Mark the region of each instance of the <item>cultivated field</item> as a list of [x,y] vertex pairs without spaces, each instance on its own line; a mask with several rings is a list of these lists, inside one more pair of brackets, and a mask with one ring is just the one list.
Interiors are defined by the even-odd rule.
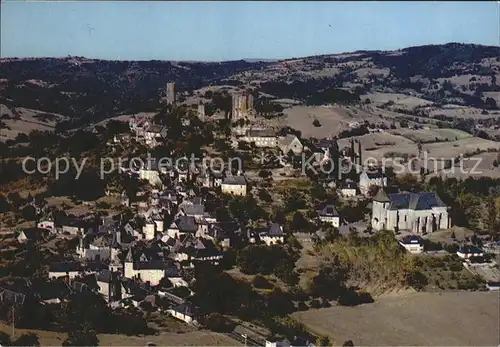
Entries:
[[53,131],[56,123],[64,118],[63,116],[55,114],[50,114],[35,110],[24,108],[10,108],[2,104],[0,107],[0,120],[9,128],[5,129],[0,129],[0,141],[5,141],[9,139],[14,139],[19,133],[23,133],[27,134],[34,130],[45,131]]
[[[109,334],[98,334],[100,346],[145,346],[149,341],[159,346],[230,346],[241,345],[240,343],[222,334],[212,332],[203,330],[180,333],[168,332],[163,332],[157,335],[145,336],[133,336]],[[62,346],[62,342],[66,339],[67,334],[57,332],[38,330],[16,329],[16,336],[18,337],[22,334],[32,332],[39,336],[41,346]],[[9,334],[13,333],[11,327],[0,323],[0,330]]]
[[486,115],[480,114],[483,110],[478,108],[461,106],[445,105],[443,107],[437,108],[433,108],[429,110],[429,118],[438,115],[443,115],[449,117],[463,118],[484,119],[490,118],[494,115],[498,115],[498,111],[492,112]]
[[428,151],[429,155],[436,157],[452,158],[458,156],[462,154],[471,154],[478,150],[483,151],[488,151],[489,149],[493,149],[500,150],[500,142],[482,139],[477,137],[471,137],[469,138],[463,139],[456,141],[450,142],[438,143],[424,144],[423,148]]
[[[500,178],[500,168],[492,166],[499,153],[492,152],[490,153],[483,153],[475,155],[469,158],[465,158],[463,162],[454,166],[452,169],[446,170],[441,170],[435,174],[428,175],[428,178],[435,176],[452,177],[464,179],[470,176],[476,177],[481,176],[496,178]],[[430,164],[429,167],[433,167]]]
[[423,129],[416,130],[405,128],[395,129],[390,132],[396,135],[400,135],[411,140],[415,142],[427,143],[428,142],[437,142],[454,141],[466,138],[472,137],[472,135],[463,131],[454,129],[439,129],[439,128],[423,130]]
[[[288,126],[301,131],[302,137],[307,138],[311,137],[320,138],[331,137],[335,136],[342,131],[349,129],[349,124],[356,122],[361,123],[366,120],[372,123],[384,123],[389,124],[366,110],[354,107],[330,106],[294,106],[284,110],[285,117],[281,120],[281,126]],[[317,119],[322,126],[315,127],[312,122]]]
[[314,332],[330,336],[336,344],[340,344],[344,341],[351,339],[355,345],[364,346],[398,345],[403,346],[497,346],[500,342],[499,328],[500,324],[499,298],[498,293],[486,292],[446,292],[442,293],[417,293],[391,297],[379,298],[375,303],[363,305],[356,307],[335,307],[293,313],[293,317],[299,320]]
[[412,109],[419,106],[426,106],[432,104],[432,102],[418,97],[395,93],[373,93],[362,97],[362,101],[367,98],[376,105],[381,105],[390,101],[395,103],[393,104],[402,108]]

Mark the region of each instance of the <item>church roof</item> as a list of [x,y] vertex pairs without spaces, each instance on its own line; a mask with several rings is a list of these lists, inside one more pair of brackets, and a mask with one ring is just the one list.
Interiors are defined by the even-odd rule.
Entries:
[[434,207],[444,207],[446,206],[437,195],[437,194],[433,192],[412,193],[404,192],[406,193],[389,194],[388,197],[391,203],[389,207],[390,210],[406,209],[417,210],[428,210]]
[[377,193],[373,199],[374,201],[381,202],[391,202],[387,194],[383,188],[379,188],[377,192]]

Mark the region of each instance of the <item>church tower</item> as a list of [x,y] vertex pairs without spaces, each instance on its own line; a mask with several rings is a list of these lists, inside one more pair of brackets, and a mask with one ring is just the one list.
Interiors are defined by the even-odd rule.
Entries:
[[373,199],[372,204],[372,228],[376,230],[381,230],[386,228],[387,224],[387,212],[390,204],[390,200],[383,187],[381,187]]

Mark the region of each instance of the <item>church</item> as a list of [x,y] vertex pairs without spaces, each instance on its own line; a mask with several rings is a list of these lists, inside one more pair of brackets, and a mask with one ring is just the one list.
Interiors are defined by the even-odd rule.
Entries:
[[447,229],[451,227],[451,221],[448,212],[448,208],[442,201],[436,193],[432,192],[413,193],[407,192],[392,194],[387,194],[382,187],[377,193],[372,202],[372,228],[375,230],[381,230],[385,229],[390,230],[406,230],[415,233],[424,233],[433,232],[442,229]]

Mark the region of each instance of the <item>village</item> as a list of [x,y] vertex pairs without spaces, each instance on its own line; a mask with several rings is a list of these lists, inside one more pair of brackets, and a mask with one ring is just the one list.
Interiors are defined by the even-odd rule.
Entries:
[[[116,198],[121,206],[132,213],[69,215],[62,209],[48,208],[46,200],[34,198],[19,209],[30,206],[36,211],[35,226],[4,232],[4,243],[16,248],[65,241],[71,246],[64,250],[64,261],[49,262],[47,279],[34,281],[27,280],[0,286],[0,303],[7,307],[20,305],[35,292],[41,305],[58,305],[75,293],[90,293],[101,296],[112,310],[134,307],[139,310],[155,310],[199,329],[210,324],[200,318],[199,307],[190,299],[195,296],[196,268],[202,263],[221,268],[229,255],[248,246],[284,247],[292,238],[302,244],[319,242],[337,232],[343,238],[357,232],[362,238],[384,230],[392,230],[401,248],[414,255],[427,254],[437,257],[450,254],[458,256],[465,269],[484,282],[484,290],[499,290],[500,271],[497,265],[500,243],[485,236],[464,237],[455,248],[436,249],[428,246],[432,235],[450,230],[454,224],[449,208],[436,192],[413,192],[399,189],[390,182],[395,176],[390,168],[363,165],[361,143],[351,139],[348,147],[340,149],[336,138],[303,140],[293,133],[281,134],[261,124],[255,115],[252,94],[247,91],[232,94],[231,122],[236,125],[231,128],[230,143],[234,149],[251,148],[253,153],[273,153],[271,163],[254,156],[250,171],[243,167],[219,170],[199,164],[161,166],[157,160],[149,160],[136,166],[127,164],[117,168],[118,175],[132,182],[141,182],[140,189],[118,192],[107,191],[107,195]],[[282,218],[250,220],[222,218],[220,211],[228,208],[220,202],[233,198],[243,198],[263,192],[259,185],[310,179],[299,159],[306,151],[313,156],[313,165],[319,172],[326,162],[348,164],[350,172],[328,171],[321,179],[321,185],[335,194],[337,200],[350,204],[366,201],[371,212],[367,219],[362,214],[348,217],[340,213],[333,202],[323,204],[310,214],[295,216],[293,222],[305,217],[305,224],[317,226],[307,231],[291,230]],[[166,126],[146,117],[131,117],[128,121],[128,130],[114,136],[106,145],[113,151],[115,147],[133,147],[139,144],[152,151],[163,143],[168,134]],[[285,340],[259,334],[254,336],[239,324],[239,328],[226,333],[244,345],[287,346],[314,346],[313,342],[295,341],[291,335]],[[176,109],[175,83],[168,83],[166,107]],[[194,111],[199,121],[206,122],[205,107],[201,102]],[[191,125],[188,119],[182,126]]]

